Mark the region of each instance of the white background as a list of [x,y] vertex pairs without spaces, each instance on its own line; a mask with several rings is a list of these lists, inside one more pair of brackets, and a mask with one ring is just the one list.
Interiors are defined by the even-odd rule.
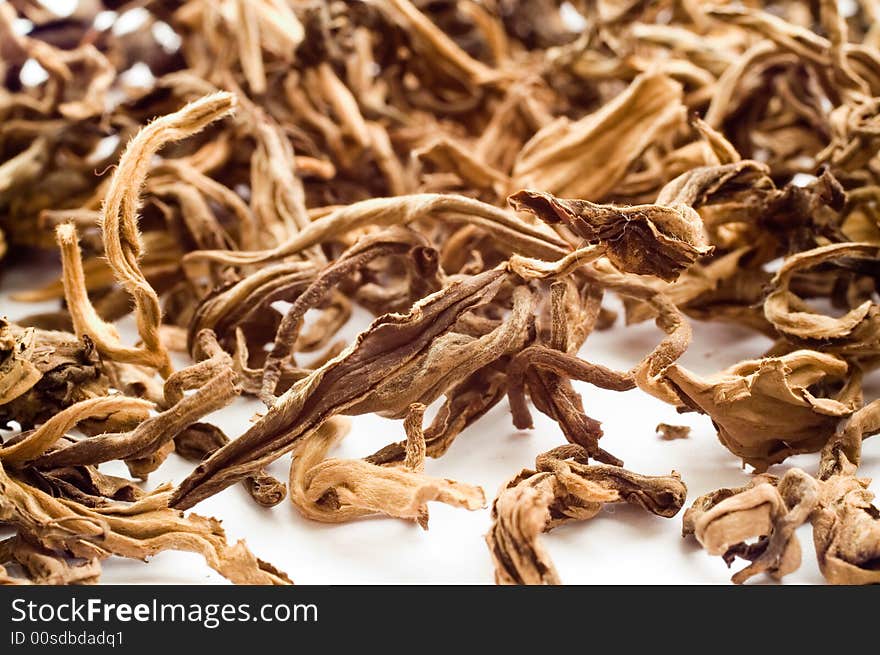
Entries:
[[[220,518],[231,540],[245,537],[253,553],[287,572],[295,582],[303,584],[384,584],[389,583],[492,584],[493,566],[483,537],[489,527],[489,509],[473,512],[430,503],[430,528],[426,533],[413,523],[384,517],[369,518],[345,524],[321,524],[302,518],[288,500],[269,510],[255,504],[239,484],[197,505],[196,512]],[[658,518],[632,506],[611,505],[592,520],[563,526],[542,537],[565,584],[698,583],[728,583],[731,573],[719,557],[710,557],[691,539],[681,538],[681,514],[671,519]],[[640,391],[611,392],[576,382],[588,414],[604,423],[603,448],[623,459],[627,468],[643,474],[664,474],[677,470],[689,488],[687,506],[699,495],[722,486],[740,486],[751,476],[718,441],[708,416],[683,414]],[[426,473],[483,486],[490,503],[500,486],[522,468],[533,466],[535,455],[565,443],[556,423],[534,411],[535,430],[519,431],[512,426],[506,399],[459,437],[444,457],[426,462]],[[224,579],[207,567],[197,554],[165,552],[146,563],[116,558],[104,562],[103,581],[109,583],[225,583]],[[694,323],[695,340],[681,362],[698,373],[711,373],[744,358],[757,357],[771,342],[741,329],[720,324]],[[621,370],[630,367],[664,336],[650,322],[624,329],[620,318],[612,330],[591,334],[580,356]],[[352,431],[333,456],[362,457],[391,442],[404,439],[402,423],[370,415],[353,418]],[[58,303],[21,304],[9,300],[10,291],[34,287],[56,275],[51,261],[6,271],[0,285],[0,312],[12,318],[56,308]],[[232,438],[244,432],[261,403],[241,398],[235,404],[208,417]],[[798,531],[805,559],[799,571],[786,577],[785,583],[821,583],[808,525]],[[173,454],[150,478],[147,489],[167,481],[180,482],[194,466]],[[862,476],[876,476],[880,470],[880,439],[865,442]],[[692,426],[688,440],[662,441],[654,431],[659,422]],[[794,464],[814,474],[819,456],[804,454],[770,470],[779,475]],[[358,311],[343,335],[348,339],[369,322],[368,314]],[[272,464],[269,471],[286,482],[289,456]],[[106,473],[127,474],[121,462],[101,466]],[[123,336],[133,343],[132,322],[126,321]],[[868,380],[866,399],[877,397]],[[770,582],[769,578],[758,576],[752,583]]]

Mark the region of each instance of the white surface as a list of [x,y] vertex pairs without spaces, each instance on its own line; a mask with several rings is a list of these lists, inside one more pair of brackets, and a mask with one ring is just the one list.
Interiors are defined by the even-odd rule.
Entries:
[[[252,552],[286,571],[299,584],[374,584],[393,583],[488,584],[493,582],[493,567],[483,537],[489,525],[489,509],[471,513],[432,502],[429,532],[412,523],[381,517],[337,525],[318,524],[301,517],[287,500],[271,510],[257,506],[239,484],[198,505],[195,511],[220,518],[230,538],[246,538]],[[611,506],[590,521],[568,525],[542,536],[564,583],[659,584],[728,583],[731,573],[719,557],[710,557],[691,540],[681,538],[681,514],[671,519],[658,518],[632,506]],[[636,390],[619,394],[576,382],[588,414],[604,423],[603,447],[624,460],[626,468],[645,474],[663,474],[676,469],[689,487],[687,507],[697,496],[718,487],[743,485],[751,476],[718,441],[709,418],[695,414],[678,415],[674,409]],[[520,432],[512,426],[505,400],[460,436],[443,458],[426,462],[427,473],[481,485],[491,501],[500,486],[523,467],[533,467],[535,455],[565,442],[555,422],[534,411],[536,429]],[[196,554],[166,552],[146,563],[115,558],[104,563],[104,583],[224,583]],[[695,341],[681,362],[704,374],[760,354],[770,341],[734,327],[694,323]],[[663,336],[650,322],[626,329],[618,323],[613,330],[591,334],[580,356],[621,369],[630,367]],[[334,456],[361,457],[404,437],[402,423],[370,415],[353,418],[353,430]],[[9,291],[50,278],[53,271],[44,269],[5,273],[0,284],[0,312],[12,318],[57,307],[57,303],[23,304],[10,301]],[[207,418],[235,438],[247,428],[250,416],[264,408],[257,401],[241,399],[232,406]],[[786,583],[821,583],[808,525],[798,530],[805,558],[799,571],[785,578]],[[151,477],[147,486],[184,479],[193,465],[174,455]],[[876,476],[880,471],[880,437],[865,442],[862,476]],[[692,426],[690,438],[663,442],[654,432],[658,422]],[[819,456],[804,454],[770,470],[778,474],[795,464],[814,474]],[[344,334],[349,338],[370,319],[365,312],[358,312]],[[289,457],[274,462],[269,471],[286,482]],[[105,472],[126,474],[123,464],[102,465]],[[866,398],[875,398],[877,388],[869,377]],[[753,582],[770,582],[760,575]],[[125,338],[132,338],[131,322]]]

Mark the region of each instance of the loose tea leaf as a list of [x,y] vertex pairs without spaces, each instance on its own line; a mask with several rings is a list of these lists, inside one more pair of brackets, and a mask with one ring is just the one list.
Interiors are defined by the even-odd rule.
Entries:
[[[747,560],[735,583],[763,573],[780,579],[801,565],[796,527],[811,523],[820,567],[830,583],[878,582],[878,515],[868,481],[859,476],[863,440],[880,431],[880,411],[870,378],[880,362],[878,291],[880,243],[880,40],[873,3],[762,3],[359,0],[346,2],[208,1],[127,3],[144,21],[134,30],[106,25],[120,4],[92,0],[63,16],[37,2],[0,2],[0,262],[19,302],[48,302],[36,314],[0,319],[0,491],[0,520],[14,535],[0,543],[0,583],[93,583],[110,554],[142,558],[167,547],[194,550],[233,582],[280,583],[287,578],[225,538],[215,521],[178,513],[239,482],[260,506],[277,506],[289,491],[267,468],[290,455],[290,501],[307,518],[332,523],[381,514],[427,526],[431,500],[477,511],[486,503],[479,487],[424,472],[425,457],[440,458],[454,445],[471,458],[489,412],[510,412],[511,429],[532,429],[534,409],[553,420],[567,444],[546,453],[500,490],[487,539],[500,583],[559,583],[559,577],[538,536],[558,523],[593,517],[607,503],[628,502],[668,518],[682,507],[686,490],[679,477],[632,474],[602,441],[606,406],[581,393],[580,381],[637,400],[642,393],[713,424],[722,445],[748,467],[739,486],[704,492],[684,515],[684,532],[726,561]],[[731,334],[767,337],[772,345],[709,376],[693,368],[692,337],[711,334],[717,322],[733,325]],[[334,458],[330,450],[348,434],[344,417],[370,413],[404,422],[388,445],[363,458]],[[219,423],[211,415],[241,395],[258,397],[268,408],[249,425]],[[177,487],[148,492],[141,482],[177,455],[194,465]],[[605,366],[589,340],[598,329],[632,358],[626,371]],[[28,260],[41,260],[60,253],[61,275],[31,282]],[[820,453],[817,471],[771,469],[792,455]],[[652,319],[660,342],[640,347],[627,328]],[[653,447],[688,436],[689,427],[659,423]],[[353,340],[350,319],[365,313],[373,319]],[[699,430],[677,449],[689,466]],[[123,461],[130,475],[110,476],[99,465]]]
[[604,248],[604,254],[620,271],[655,276],[667,281],[674,281],[682,271],[713,249],[704,240],[702,221],[697,213],[689,206],[640,205],[627,207],[603,206],[580,200],[562,200],[545,193],[522,191],[509,198],[515,207],[532,211],[548,223],[563,222],[570,227],[573,233],[591,243],[600,243]]
[[[72,501],[55,499],[41,491],[13,478],[0,467],[0,519],[17,531],[16,539],[40,549],[50,558],[69,557],[90,560],[89,578],[97,577],[99,570],[97,562],[112,554],[143,559],[167,549],[180,549],[201,553],[210,566],[233,582],[248,584],[284,584],[289,582],[285,575],[252,556],[241,541],[233,546],[228,545],[218,521],[193,515],[186,517],[180,512],[167,508],[167,491],[158,491],[130,505],[118,504],[92,509]],[[34,567],[22,559],[31,555],[14,547],[4,557],[4,564],[14,561],[24,564],[25,569],[30,571]],[[36,575],[37,581],[45,582],[44,574]],[[81,571],[72,573],[80,579]],[[69,579],[58,580],[69,584]]]
[[424,474],[425,442],[421,425],[424,405],[413,404],[405,423],[407,431],[406,456],[402,465],[382,466],[359,460],[326,459],[326,455],[332,446],[346,434],[348,428],[338,419],[332,419],[305,439],[296,449],[290,472],[291,501],[305,517],[324,522],[340,522],[377,512],[394,517],[416,520],[424,530],[428,527],[427,501],[436,501],[472,510],[486,506],[481,488],[448,480],[432,478]]
[[372,410],[393,418],[406,412],[411,402],[430,403],[449,387],[518,346],[525,337],[532,296],[524,289],[517,294],[511,316],[502,324],[477,337],[454,331],[461,316],[493,298],[507,278],[503,270],[491,270],[462,282],[458,282],[418,302],[407,315],[387,314],[379,318],[343,353],[295,384],[271,406],[267,414],[246,433],[214,454],[180,485],[172,500],[173,507],[186,508],[224,488],[294,448],[298,440],[317,428],[329,417],[338,413],[354,415]]
[[639,475],[616,466],[588,465],[588,453],[578,446],[563,446],[538,456],[535,470],[525,469],[505,485],[493,505],[493,524],[486,539],[496,567],[496,582],[500,584],[560,584],[559,577],[547,553],[538,540],[539,534],[569,521],[589,519],[596,515],[606,503],[625,502],[639,506],[656,515],[670,518],[679,512],[685,500],[686,488],[677,475],[652,477]]
[[[791,454],[820,451],[834,432],[841,418],[848,416],[855,410],[860,389],[858,384],[847,384],[848,367],[845,361],[836,357],[812,351],[796,351],[781,357],[742,362],[728,370],[707,378],[701,377],[676,364],[666,370],[666,378],[672,382],[684,405],[710,415],[717,429],[719,440],[735,454],[762,473],[770,465],[781,461]],[[832,389],[835,382],[839,389],[826,395],[815,396],[811,389]]]
[[[684,515],[684,535],[694,535],[710,554],[722,555],[729,566],[738,557],[750,560],[751,564],[733,576],[733,582],[740,583],[763,571],[778,579],[796,570],[801,564],[800,545],[793,531],[808,520],[812,525],[815,548],[820,569],[829,582],[837,584],[864,584],[877,582],[878,533],[880,520],[877,509],[871,502],[875,496],[867,489],[868,481],[855,477],[860,455],[862,439],[880,431],[879,404],[875,401],[856,412],[842,423],[823,451],[819,478],[815,479],[798,468],[791,469],[780,479],[765,474],[757,476],[746,486],[738,489],[722,489],[697,499]],[[746,544],[748,539],[758,539],[753,544]],[[852,461],[847,457],[847,445]]]
[[[807,520],[818,502],[818,484],[800,469],[792,469],[781,480],[763,481],[758,477],[745,489],[738,490],[716,505],[699,500],[685,518],[686,534],[691,532],[710,554],[722,555],[729,565],[737,556],[750,560],[751,564],[733,576],[732,581],[738,584],[763,571],[778,579],[798,568],[801,562],[801,549],[794,530]],[[756,544],[747,545],[747,541],[754,538],[760,539]]]
[[0,394],[0,421],[16,420],[25,430],[50,418],[54,413],[80,401],[101,396],[109,392],[109,382],[90,340],[78,341],[74,335],[22,327],[0,320],[0,339],[3,361],[0,365]]

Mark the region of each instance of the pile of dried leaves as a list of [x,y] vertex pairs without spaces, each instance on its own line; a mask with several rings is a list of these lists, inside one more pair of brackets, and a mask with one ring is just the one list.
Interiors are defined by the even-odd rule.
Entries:
[[[225,537],[217,521],[183,512],[237,482],[265,507],[289,499],[306,518],[334,523],[378,513],[427,525],[430,500],[474,510],[487,504],[481,488],[425,474],[424,458],[443,456],[457,435],[499,403],[508,403],[516,428],[530,428],[534,409],[554,419],[566,441],[508,481],[494,501],[487,539],[499,583],[552,584],[560,580],[538,536],[562,522],[592,518],[606,503],[629,502],[662,517],[674,517],[685,504],[687,490],[679,475],[641,476],[601,446],[601,423],[588,415],[573,380],[617,391],[637,389],[682,410],[709,415],[724,446],[757,473],[748,486],[702,495],[684,514],[684,529],[712,554],[749,560],[736,583],[763,571],[780,578],[801,564],[795,528],[810,521],[822,574],[832,583],[880,582],[880,513],[858,471],[862,439],[880,431],[880,400],[864,402],[861,381],[880,364],[880,3],[870,0],[837,1],[708,3],[685,0],[132,0],[80,0],[72,14],[58,17],[37,0],[0,1],[0,247],[10,268],[32,248],[59,250],[64,272],[56,283],[18,295],[20,300],[60,300],[58,311],[0,323],[0,416],[21,430],[0,444],[0,523],[14,534],[0,544],[0,582],[78,583],[98,580],[101,560],[113,555],[143,559],[166,548],[194,551],[234,583],[286,583],[287,577]],[[705,378],[676,363],[691,343],[691,319],[736,323],[773,339],[772,349]],[[666,336],[629,371],[611,370],[577,356],[593,329],[618,329],[605,294],[622,298],[627,325],[653,320]],[[402,419],[405,438],[360,461],[329,457],[353,416],[366,413]],[[267,412],[233,439],[203,418],[244,393],[262,399]],[[146,492],[138,485],[174,451],[196,466],[180,485]],[[822,453],[816,477],[794,468],[776,478],[766,469],[800,453]],[[376,317],[351,344],[338,338],[356,304]],[[266,465],[289,453],[293,459],[287,484],[266,473]],[[127,344],[114,323],[133,312],[140,340]],[[115,459],[126,463],[132,479],[108,476],[98,466]],[[175,371],[172,352],[186,352],[193,363]],[[666,439],[686,437],[680,426],[659,425]],[[426,423],[425,407],[441,398],[440,410]]]

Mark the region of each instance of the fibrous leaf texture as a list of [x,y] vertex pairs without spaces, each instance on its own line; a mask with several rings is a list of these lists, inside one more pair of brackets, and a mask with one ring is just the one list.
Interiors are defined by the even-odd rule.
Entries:
[[[13,534],[0,544],[0,583],[93,583],[107,556],[146,558],[164,549],[190,550],[233,582],[275,584],[289,581],[241,543],[230,545],[216,520],[181,513],[218,494],[246,493],[260,520],[284,522],[289,515],[266,510],[288,500],[305,519],[335,524],[378,516],[428,527],[431,502],[483,513],[497,583],[556,584],[561,580],[540,536],[558,524],[589,519],[613,503],[627,503],[668,519],[685,506],[686,488],[678,473],[652,469],[652,448],[679,454],[683,473],[742,463],[741,479],[728,489],[697,488],[683,529],[711,554],[748,562],[732,579],[782,578],[799,568],[807,523],[812,529],[819,567],[829,583],[878,583],[880,531],[861,449],[880,424],[872,376],[880,364],[880,11],[874,2],[725,2],[540,0],[363,0],[344,2],[205,0],[123,3],[144,21],[136,30],[107,26],[121,3],[90,0],[63,17],[44,2],[0,2],[0,259],[4,299],[44,303],[36,314],[10,304],[0,322],[0,523]],[[560,444],[502,486],[493,503],[473,480],[453,479],[447,451],[469,459],[493,446],[500,454],[471,464],[493,476],[493,462],[508,461],[505,434],[489,434],[487,414],[509,421],[509,430],[554,430]],[[627,395],[624,403],[692,414],[683,424],[660,414],[628,438],[646,445],[636,473],[604,435],[611,405],[596,402],[593,388]],[[700,351],[722,323],[741,339],[747,356],[700,368]],[[367,413],[387,418],[385,447],[356,453]],[[251,423],[212,416],[244,396],[259,402]],[[628,364],[615,368],[589,338],[600,330]],[[174,457],[189,463],[188,473],[155,489]],[[673,548],[666,530],[650,543],[660,559]],[[659,330],[649,343],[629,330],[647,320]],[[720,458],[697,462],[697,444],[708,439]]]

